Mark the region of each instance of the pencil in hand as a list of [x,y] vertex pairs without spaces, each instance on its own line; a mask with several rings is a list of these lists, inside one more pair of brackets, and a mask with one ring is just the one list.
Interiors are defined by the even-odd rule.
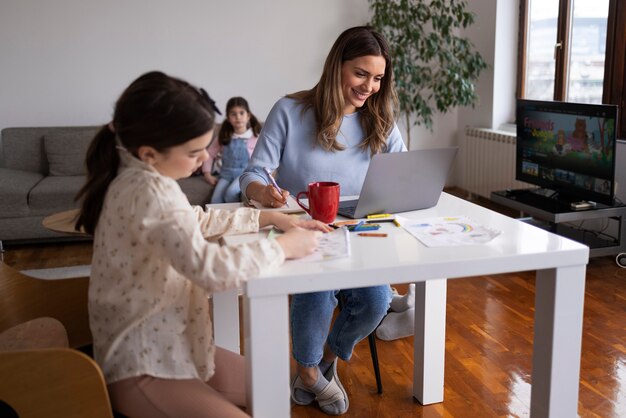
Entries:
[[[278,185],[273,177],[272,178],[271,172],[268,167],[263,167],[263,169],[267,176],[269,180],[278,193],[282,196],[282,190]],[[285,199],[285,204],[288,208],[289,206],[287,199],[286,201]]]

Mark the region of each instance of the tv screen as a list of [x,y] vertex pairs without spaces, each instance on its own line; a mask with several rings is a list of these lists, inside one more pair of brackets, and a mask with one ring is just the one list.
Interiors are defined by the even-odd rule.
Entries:
[[614,198],[614,180],[615,166],[617,106],[560,102],[518,100],[516,108],[517,131],[516,154],[516,179],[554,191],[554,197],[570,202],[584,200],[612,205]]

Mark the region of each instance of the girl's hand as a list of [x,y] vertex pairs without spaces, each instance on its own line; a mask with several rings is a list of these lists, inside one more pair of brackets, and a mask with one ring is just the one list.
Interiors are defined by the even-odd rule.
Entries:
[[[333,228],[326,224],[316,220],[305,220],[296,218],[293,223],[297,227],[310,230],[315,230],[325,232],[332,232]],[[294,218],[293,216],[289,216],[289,218]]]
[[259,219],[260,228],[270,225],[274,225],[280,230],[286,232],[294,228],[299,228],[324,232],[328,232],[332,231],[332,228],[325,224],[316,220],[302,220],[297,217],[277,212],[265,211],[261,211]]
[[276,240],[283,250],[287,259],[300,258],[310,254],[314,252],[318,245],[318,240],[322,233],[315,231],[307,230],[296,227],[291,229],[282,235],[277,237]]
[[206,172],[208,173],[203,173],[203,176],[206,182],[212,185],[215,185],[217,182],[217,177],[213,176],[210,173]]

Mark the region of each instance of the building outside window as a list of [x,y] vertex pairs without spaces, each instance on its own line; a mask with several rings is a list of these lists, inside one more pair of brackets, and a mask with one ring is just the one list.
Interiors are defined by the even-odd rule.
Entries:
[[521,85],[518,81],[518,96],[526,99],[545,100],[557,100],[584,103],[602,103],[609,10],[609,0],[522,0],[520,11],[525,14],[520,21],[524,26],[520,32],[521,40],[522,76]]

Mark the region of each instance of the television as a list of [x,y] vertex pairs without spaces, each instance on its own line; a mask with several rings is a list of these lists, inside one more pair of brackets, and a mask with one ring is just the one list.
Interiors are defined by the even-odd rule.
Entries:
[[538,186],[543,190],[542,195],[554,198],[566,202],[586,201],[613,205],[615,189],[615,171],[617,106],[607,105],[528,100],[518,99],[516,107],[517,134],[516,147],[516,179],[528,183]]

